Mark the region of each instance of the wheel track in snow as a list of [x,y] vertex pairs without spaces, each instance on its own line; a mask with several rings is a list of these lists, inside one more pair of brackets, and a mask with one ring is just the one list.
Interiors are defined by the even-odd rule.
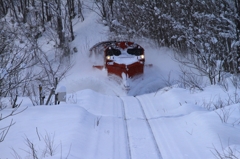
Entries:
[[[156,154],[158,159],[162,159],[162,156],[158,145],[155,137],[150,123],[149,122],[147,117],[140,100],[136,97],[130,97],[136,100],[138,104],[140,110],[137,110],[142,112],[143,116],[142,118],[136,118],[136,119],[129,117],[128,119],[126,113],[127,109],[126,106],[130,104],[128,102],[127,105],[122,97],[118,97],[121,99],[122,103],[122,112],[123,116],[125,123],[124,121],[125,127],[127,144],[129,156],[130,159],[135,159],[135,158],[133,154],[134,148],[131,146],[133,146],[133,142],[130,141],[133,140],[129,134],[131,134],[131,133],[128,122],[129,121],[132,119],[133,120],[138,120],[145,121],[145,122],[147,126],[148,132],[150,132],[151,139],[154,145]],[[142,145],[138,145],[136,146],[140,146]]]
[[123,99],[119,97],[120,101],[121,99],[122,107],[122,112],[124,119],[125,129],[127,141],[128,152],[129,154],[129,159],[132,159],[131,150],[130,145],[129,134],[127,120],[126,116],[126,112],[124,111],[126,111]]
[[147,123],[149,129],[151,133],[152,137],[154,141],[154,143],[156,147],[156,151],[158,152],[159,158],[160,159],[162,159],[162,157],[160,149],[157,143],[156,138],[154,134],[151,126],[145,112],[142,105],[140,99],[139,101],[138,97],[135,97],[139,103],[139,104],[144,115],[144,117]]

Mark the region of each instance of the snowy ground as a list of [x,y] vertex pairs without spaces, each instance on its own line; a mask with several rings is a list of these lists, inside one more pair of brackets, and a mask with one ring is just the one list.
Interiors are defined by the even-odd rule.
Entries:
[[[36,155],[40,158],[58,159],[62,158],[75,159],[144,159],[148,158],[155,159],[210,159],[217,158],[214,154],[220,153],[227,156],[234,155],[240,159],[240,115],[239,97],[236,91],[229,85],[228,92],[218,85],[205,87],[203,91],[191,91],[180,88],[176,85],[168,86],[170,80],[166,80],[171,72],[171,80],[177,79],[179,72],[178,65],[171,59],[172,51],[166,48],[156,48],[148,43],[138,42],[144,47],[146,56],[146,63],[153,64],[153,67],[146,67],[144,76],[134,79],[131,84],[131,90],[127,93],[122,88],[114,77],[108,78],[105,71],[96,70],[91,67],[95,60],[89,58],[88,49],[97,42],[107,40],[107,28],[101,25],[96,22],[98,18],[94,12],[89,12],[84,22],[75,25],[76,40],[71,45],[78,48],[78,52],[73,55],[74,66],[67,76],[59,85],[65,86],[67,90],[67,102],[59,105],[44,106],[32,106],[30,102],[25,99],[18,111],[28,107],[25,111],[15,116],[6,119],[0,122],[0,128],[7,126],[13,118],[16,123],[9,131],[4,141],[0,143],[0,159],[25,158],[33,158],[32,152],[27,143],[28,139],[32,144],[36,151]],[[8,114],[13,110],[9,108],[1,112],[3,116]],[[227,105],[221,109],[212,109],[217,105]],[[52,147],[52,154],[48,151]]]

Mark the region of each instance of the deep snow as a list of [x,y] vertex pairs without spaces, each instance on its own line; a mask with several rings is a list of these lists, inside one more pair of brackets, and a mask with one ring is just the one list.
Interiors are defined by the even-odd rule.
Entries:
[[[58,158],[79,159],[144,159],[148,158],[179,159],[211,159],[215,158],[216,150],[222,154],[230,155],[230,153],[240,158],[240,138],[239,134],[240,126],[240,107],[237,100],[234,101],[234,97],[239,98],[238,93],[230,84],[228,92],[218,85],[205,87],[203,91],[187,90],[179,87],[174,80],[178,78],[179,72],[178,64],[172,58],[173,52],[167,48],[158,48],[146,41],[135,41],[145,49],[146,63],[153,64],[153,67],[146,67],[144,75],[134,79],[130,82],[131,88],[128,94],[122,87],[117,77],[107,77],[106,70],[101,70],[93,69],[92,66],[97,58],[93,58],[89,57],[88,49],[98,42],[107,40],[107,28],[97,22],[98,18],[96,13],[88,11],[84,22],[78,23],[73,27],[77,38],[71,43],[72,47],[77,47],[78,51],[71,56],[75,66],[70,71],[64,80],[60,82],[59,87],[65,86],[67,91],[67,102],[63,102],[58,105],[44,106],[33,106],[25,97],[23,103],[18,111],[28,107],[25,111],[15,116],[6,119],[0,122],[0,128],[7,126],[13,118],[16,124],[12,126],[5,139],[0,145],[0,159],[6,159],[17,158],[13,151],[18,153],[21,158],[32,158],[30,149],[26,144],[26,139],[29,139],[33,144],[37,152],[38,158],[60,159]],[[53,142],[53,155],[51,156],[46,149],[45,142],[48,136]],[[226,108],[213,110],[214,104],[220,105],[222,103],[229,103]],[[3,116],[8,114],[13,110],[9,108],[1,111]],[[225,114],[226,122],[221,121]],[[170,73],[171,75],[171,80],[167,80]],[[228,99],[232,98],[232,102]]]

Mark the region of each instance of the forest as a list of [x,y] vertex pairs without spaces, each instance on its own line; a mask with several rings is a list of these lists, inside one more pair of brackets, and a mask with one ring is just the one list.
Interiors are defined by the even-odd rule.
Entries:
[[240,31],[240,6],[238,0],[210,0],[206,1],[202,0],[137,0],[128,1],[124,0],[110,0],[107,2],[103,0],[98,0],[98,7],[100,11],[100,15],[104,24],[109,26],[112,36],[116,38],[137,38],[142,37],[154,40],[157,45],[171,47],[185,57],[185,60],[179,60],[182,64],[198,69],[202,75],[207,76],[212,84],[215,84],[221,81],[224,72],[235,74],[239,73],[239,49],[240,45],[239,41]]
[[[176,59],[184,65],[199,71],[199,76],[204,76],[208,77],[211,84],[215,84],[223,81],[226,73],[230,73],[236,75],[239,73],[240,35],[240,5],[238,0],[130,0],[92,0],[97,7],[96,11],[99,16],[99,22],[109,27],[110,34],[108,39],[117,40],[149,39],[153,41],[160,47],[164,46],[174,49],[182,58],[176,57]],[[51,87],[55,87],[55,78],[58,77],[60,81],[72,65],[69,61],[70,56],[73,51],[69,44],[74,40],[75,35],[73,31],[73,20],[77,18],[79,22],[84,21],[83,9],[93,9],[85,7],[84,1],[78,0],[0,0],[0,72],[0,97],[12,97],[14,107],[14,99],[18,96],[30,96],[33,103],[38,104],[38,100],[33,98],[37,95],[36,85],[42,85],[50,90]],[[44,36],[54,46],[51,52],[54,52],[54,56],[49,56],[49,52],[42,47],[40,38]]]

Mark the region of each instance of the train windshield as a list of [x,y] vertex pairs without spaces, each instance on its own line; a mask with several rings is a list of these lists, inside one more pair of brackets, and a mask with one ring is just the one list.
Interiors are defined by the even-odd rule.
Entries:
[[119,56],[121,53],[122,52],[118,49],[112,48],[110,48],[106,50],[106,56],[114,56],[112,55]]
[[119,55],[127,53],[128,54],[136,56],[139,56],[144,54],[144,49],[140,47],[135,47],[127,48],[125,52],[125,49],[123,49],[119,48],[121,49],[118,48],[110,47],[106,49],[106,56],[119,56]]
[[132,55],[139,56],[143,54],[144,50],[141,48],[131,48],[133,49],[129,49],[128,48],[127,53]]

